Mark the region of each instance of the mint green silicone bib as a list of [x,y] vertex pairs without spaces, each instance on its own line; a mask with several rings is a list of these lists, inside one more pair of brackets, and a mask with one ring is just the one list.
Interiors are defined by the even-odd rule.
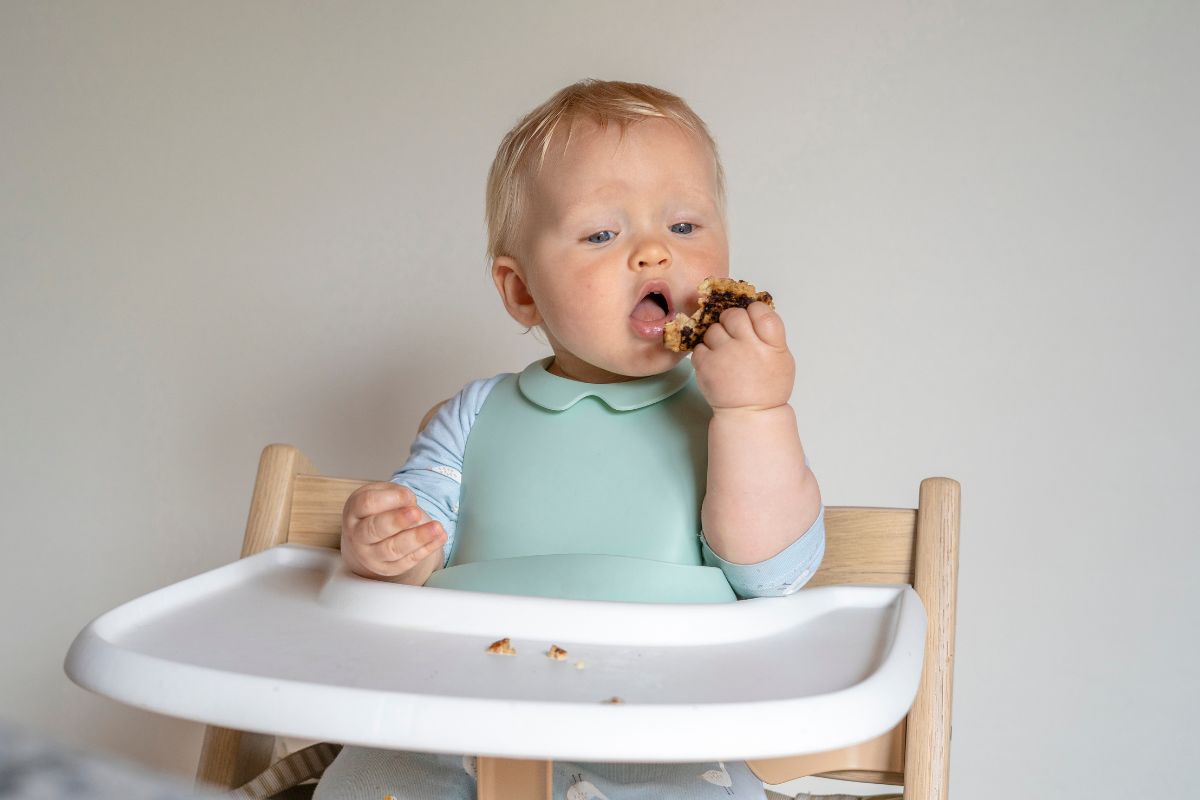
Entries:
[[455,544],[448,567],[433,574],[426,585],[504,593],[588,599],[654,602],[728,602],[736,599],[721,570],[701,565],[699,515],[707,474],[707,429],[712,412],[698,389],[688,360],[664,374],[619,384],[586,384],[546,373],[549,358],[499,382],[489,394],[468,436]]

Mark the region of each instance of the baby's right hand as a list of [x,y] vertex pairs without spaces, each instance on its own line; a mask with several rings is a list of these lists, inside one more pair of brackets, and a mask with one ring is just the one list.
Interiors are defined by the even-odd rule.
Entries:
[[343,508],[341,547],[342,556],[352,571],[361,576],[419,585],[442,564],[442,548],[447,536],[440,522],[430,520],[417,504],[415,496],[409,488],[389,482],[363,484],[349,496]]

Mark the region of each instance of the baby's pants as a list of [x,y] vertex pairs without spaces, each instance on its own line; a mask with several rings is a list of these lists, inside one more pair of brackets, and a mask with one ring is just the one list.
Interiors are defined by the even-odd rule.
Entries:
[[[678,764],[637,764],[567,763],[553,762],[553,795],[554,800],[685,800],[711,798],[715,800],[766,800],[763,785],[743,762],[717,762]],[[390,795],[397,800],[473,800],[476,796],[474,757],[426,754],[346,746],[320,779],[313,800],[383,800]]]

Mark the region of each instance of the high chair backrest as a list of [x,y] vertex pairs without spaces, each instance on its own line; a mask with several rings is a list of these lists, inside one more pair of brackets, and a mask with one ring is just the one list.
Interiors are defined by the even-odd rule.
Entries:
[[[929,478],[921,482],[918,509],[826,507],[826,552],[821,567],[807,586],[854,583],[913,584],[929,615],[923,669],[917,697],[905,720],[880,738],[848,748],[812,755],[751,761],[749,766],[764,782],[776,784],[812,774],[857,781],[905,785],[905,799],[942,800],[947,797],[954,646],[960,495],[959,483],[947,478]],[[246,557],[284,542],[337,548],[340,542],[341,510],[350,493],[367,481],[321,476],[299,449],[276,443],[265,448],[260,459],[241,556]],[[267,768],[273,752],[274,737],[209,726],[206,731],[196,780],[227,789],[242,785]],[[488,773],[513,769],[530,774],[532,762],[488,763]],[[480,798],[510,796],[485,789],[481,762]]]

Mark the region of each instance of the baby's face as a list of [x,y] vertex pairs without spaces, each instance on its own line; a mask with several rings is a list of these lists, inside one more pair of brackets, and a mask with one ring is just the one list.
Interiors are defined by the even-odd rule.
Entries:
[[556,134],[540,175],[534,180],[514,270],[522,275],[555,356],[554,373],[589,382],[610,382],[657,374],[673,367],[683,356],[663,348],[662,328],[677,312],[692,313],[698,301],[697,286],[706,276],[728,276],[728,246],[725,224],[717,201],[715,165],[705,142],[669,121],[653,118],[629,126],[622,140],[617,124],[602,130],[592,123],[580,123],[563,153],[564,135]]

